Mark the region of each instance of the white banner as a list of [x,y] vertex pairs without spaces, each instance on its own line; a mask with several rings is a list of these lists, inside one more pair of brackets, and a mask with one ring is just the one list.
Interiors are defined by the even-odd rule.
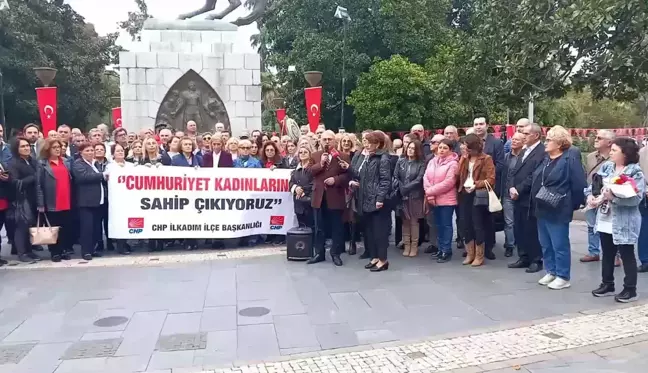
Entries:
[[109,179],[109,237],[116,239],[143,239],[232,238],[263,234],[284,234],[295,225],[293,202],[289,189],[290,170],[247,169],[229,168],[196,168],[163,166],[158,168],[139,167],[113,169]]

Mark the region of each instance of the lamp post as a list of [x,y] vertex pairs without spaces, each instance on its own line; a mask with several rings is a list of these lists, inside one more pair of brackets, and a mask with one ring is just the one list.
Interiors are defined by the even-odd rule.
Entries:
[[57,126],[57,87],[50,87],[50,85],[56,76],[57,70],[49,67],[35,67],[34,71],[37,77],[45,87],[36,87],[36,93],[42,128],[42,131],[45,137],[50,130],[56,130]]
[[318,71],[308,71],[304,73],[304,77],[309,84],[311,86],[304,89],[306,108],[308,117],[309,125],[311,132],[316,132],[316,130],[319,125],[321,117],[322,89],[321,82],[323,73]]
[[46,67],[38,67],[33,69],[37,77],[45,87],[49,87],[50,83],[51,84],[55,77],[57,72],[57,69]]
[[345,96],[345,71],[346,49],[347,26],[350,21],[351,23],[351,18],[346,7],[337,6],[334,17],[342,20],[343,24],[343,37],[342,60],[342,72],[341,103],[341,109],[340,128],[344,128],[344,118]]
[[2,71],[0,68],[0,123],[2,126],[6,126],[5,119],[4,97],[3,76]]

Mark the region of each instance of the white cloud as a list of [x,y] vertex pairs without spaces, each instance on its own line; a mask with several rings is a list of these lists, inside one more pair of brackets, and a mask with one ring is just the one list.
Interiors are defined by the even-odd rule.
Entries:
[[[66,0],[76,11],[85,18],[86,22],[94,24],[96,31],[100,34],[106,34],[111,32],[120,31],[117,25],[119,21],[127,20],[128,11],[137,11],[135,0]],[[179,14],[198,9],[204,4],[204,0],[147,0],[149,14],[160,19],[175,19]],[[237,43],[235,47],[238,51],[249,52],[253,50],[250,44],[249,37],[259,31],[254,23],[253,25],[240,27],[238,31]],[[250,11],[242,6],[225,18],[232,21]],[[130,36],[122,33],[117,43],[128,49],[131,44]],[[215,12],[226,8],[229,3],[227,0],[219,0]],[[204,18],[204,15],[196,18]]]

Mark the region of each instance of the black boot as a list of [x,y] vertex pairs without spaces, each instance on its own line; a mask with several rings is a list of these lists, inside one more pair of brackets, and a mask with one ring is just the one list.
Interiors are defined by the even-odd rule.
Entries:
[[357,251],[357,249],[355,241],[352,239],[349,244],[348,254],[351,255],[356,255]]

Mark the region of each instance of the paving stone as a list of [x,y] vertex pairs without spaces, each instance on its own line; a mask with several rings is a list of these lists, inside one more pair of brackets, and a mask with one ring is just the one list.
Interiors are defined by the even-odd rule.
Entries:
[[94,340],[90,341],[80,341],[70,346],[61,359],[66,360],[79,359],[96,358],[113,356],[123,341],[122,337],[117,339]]
[[236,330],[237,326],[237,311],[235,306],[225,306],[221,307],[212,307],[203,309],[200,325],[200,331],[204,331],[209,332],[213,331]]
[[207,332],[202,332],[200,333],[178,334],[160,336],[156,346],[156,350],[166,352],[205,349],[207,345]]
[[36,344],[20,344],[18,345],[0,345],[0,365],[7,364],[16,364],[20,363],[23,358],[33,349]]
[[147,370],[171,369],[180,368],[185,368],[194,366],[193,359],[194,361],[194,351],[177,351],[169,352],[157,351],[152,354]]
[[254,360],[263,359],[272,356],[276,357],[280,355],[275,329],[273,324],[261,324],[259,325],[249,325],[239,326],[238,331],[238,342],[237,355],[240,360]]
[[139,312],[134,315],[125,331],[122,333],[123,341],[116,353],[117,356],[138,355],[143,355],[152,353],[157,342],[162,326],[167,315],[165,311],[154,311],[152,312]]
[[308,315],[291,315],[287,316],[274,316],[274,322],[279,346],[281,349],[311,347],[319,347],[319,343],[316,336],[315,331],[309,320]]
[[318,325],[314,327],[316,335],[321,347],[324,349],[329,349],[347,347],[355,346],[359,344],[357,337],[348,324],[329,324],[325,325]]
[[193,313],[169,313],[162,328],[161,335],[186,334],[196,333],[200,330],[200,326],[202,315],[202,313],[197,312]]

